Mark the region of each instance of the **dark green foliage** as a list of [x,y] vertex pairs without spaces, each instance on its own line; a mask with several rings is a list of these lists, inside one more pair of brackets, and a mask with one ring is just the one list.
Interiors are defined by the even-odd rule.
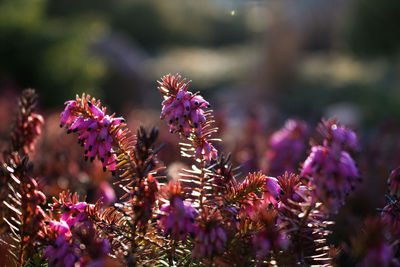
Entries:
[[81,19],[70,20],[66,19],[50,19],[45,12],[47,0],[2,0],[0,4],[0,81],[4,80],[20,87],[32,87],[37,88],[43,97],[42,101],[48,104],[60,103],[70,95],[79,91],[83,88],[87,88],[89,92],[96,87],[103,72],[103,66],[100,60],[89,54],[89,45],[99,34],[101,27],[96,21]]
[[[155,49],[165,45],[223,45],[242,42],[248,39],[249,32],[242,16],[238,15],[233,18],[230,14],[230,10],[223,9],[219,10],[215,10],[215,6],[208,5],[205,2],[201,3],[182,1],[167,1],[151,0],[132,1],[120,0],[112,1],[102,0],[98,1],[94,0],[88,0],[80,1],[71,6],[71,1],[65,0],[51,1],[48,9],[50,15],[61,16],[75,16],[78,14],[93,14],[105,18],[109,22],[112,27],[122,30],[147,49]],[[227,12],[218,12],[224,10]]]
[[355,4],[350,28],[348,34],[348,39],[350,47],[356,54],[366,57],[374,57],[381,56],[390,57],[394,55],[398,55],[400,46],[400,30],[399,26],[400,6],[400,2],[396,0],[374,1],[376,0],[357,0]]

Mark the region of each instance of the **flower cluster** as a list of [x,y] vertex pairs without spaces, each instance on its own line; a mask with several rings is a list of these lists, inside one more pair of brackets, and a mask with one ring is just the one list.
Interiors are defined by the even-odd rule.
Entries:
[[307,125],[305,122],[294,120],[288,120],[283,128],[276,132],[270,137],[269,144],[269,148],[267,152],[268,166],[268,174],[275,176],[282,175],[286,171],[291,172],[295,172],[306,151],[306,144],[309,130]]
[[359,150],[359,146],[357,136],[354,131],[351,130],[338,123],[335,119],[332,119],[327,121],[323,120],[319,126],[319,130],[326,140],[323,141],[333,149],[339,151],[343,150],[347,150],[353,152]]
[[110,252],[110,245],[107,239],[99,238],[94,228],[93,224],[89,219],[87,215],[86,210],[94,207],[85,202],[67,201],[52,205],[53,209],[61,212],[59,220],[52,220],[48,222],[46,231],[53,234],[55,240],[50,241],[44,252],[44,257],[49,259],[49,263],[53,266],[84,266],[89,262],[93,263],[98,262]]
[[[66,103],[60,122],[61,126],[79,134],[79,142],[85,149],[85,157],[90,160],[99,159],[104,169],[113,171],[113,185],[120,187],[112,189],[110,184],[91,174],[98,182],[98,188],[89,185],[87,198],[79,202],[77,195],[63,192],[58,199],[54,198],[49,210],[45,212],[41,209],[47,197],[40,192],[38,183],[25,172],[19,172],[18,166],[5,161],[0,163],[0,206],[4,224],[0,228],[10,229],[0,236],[0,250],[6,244],[11,257],[17,258],[17,265],[27,265],[44,262],[50,266],[156,266],[160,265],[181,266],[237,266],[267,266],[332,265],[332,252],[327,243],[330,227],[329,216],[343,205],[346,196],[360,180],[360,175],[351,154],[359,149],[356,134],[333,120],[323,122],[319,127],[324,139],[312,147],[299,175],[295,174],[297,164],[301,159],[308,130],[305,123],[291,120],[270,138],[268,156],[270,173],[253,172],[241,178],[228,157],[224,158],[214,147],[216,129],[209,105],[199,94],[188,92],[189,84],[179,76],[167,75],[159,83],[159,90],[164,96],[161,118],[167,120],[171,131],[179,135],[186,143],[180,143],[182,156],[195,159],[191,168],[185,168],[172,178],[157,158],[159,148],[155,148],[158,132],[156,128],[148,132],[142,126],[134,136],[121,119],[107,114],[99,101],[84,95]],[[399,168],[389,176],[390,201],[382,210],[379,218],[366,222],[366,233],[361,233],[355,246],[356,256],[364,266],[373,265],[396,266],[399,253],[400,224],[399,185]],[[15,153],[22,154],[27,162],[28,156],[19,148]],[[95,204],[88,204],[95,196],[100,197]]]
[[160,211],[161,212],[159,220],[157,221],[158,225],[163,231],[165,235],[169,235],[174,240],[185,240],[188,234],[194,235],[196,230],[195,219],[198,215],[198,211],[194,208],[190,202],[183,200],[183,195],[182,188],[179,182],[170,182],[167,188],[167,196],[166,203],[161,206]]
[[226,243],[227,239],[226,233],[224,229],[213,220],[209,220],[211,221],[207,221],[203,227],[199,226],[196,232],[195,242],[195,246],[193,252],[193,257],[207,257],[211,258],[213,255],[221,253],[224,251],[224,244]]
[[78,253],[79,247],[75,244],[71,246],[67,240],[65,234],[61,233],[67,229],[59,229],[63,227],[55,227],[60,234],[56,239],[53,244],[47,247],[44,253],[44,257],[48,259],[51,266],[63,266],[70,267],[74,266],[79,260],[79,255]]
[[201,125],[206,122],[203,108],[210,107],[209,103],[204,100],[202,96],[187,91],[190,83],[191,82],[185,83],[185,79],[180,81],[181,76],[171,76],[170,74],[162,78],[162,82],[158,82],[160,86],[159,88],[160,92],[164,94],[164,100],[162,103],[163,106],[160,118],[162,119],[167,118],[170,128],[171,133],[177,131],[178,129],[183,131],[187,138],[193,128],[199,136],[202,130]]
[[210,162],[211,160],[212,159],[216,159],[218,155],[218,153],[214,146],[208,141],[207,142],[206,138],[200,138],[195,141],[196,147],[195,153],[195,157],[200,159],[203,158],[206,162]]
[[[68,133],[73,132],[79,132],[79,142],[85,149],[85,159],[94,160],[96,156],[100,159],[103,164],[104,172],[107,168],[111,171],[115,170],[116,162],[115,164],[116,158],[112,148],[114,140],[111,134],[115,127],[124,122],[124,118],[116,118],[105,114],[105,108],[100,108],[98,103],[96,104],[94,100],[90,101],[85,98],[65,102],[66,106],[64,110],[61,114],[60,127],[66,125],[68,128]],[[118,137],[120,133],[117,131],[114,136]]]
[[194,157],[209,162],[213,159],[215,160],[218,155],[217,151],[210,141],[210,134],[214,132],[214,128],[210,129],[211,120],[209,119],[210,115],[203,109],[211,106],[203,97],[196,93],[194,94],[188,91],[190,81],[186,83],[186,79],[181,79],[180,75],[170,75],[162,77],[161,81],[157,81],[159,85],[158,89],[163,94],[164,98],[162,105],[161,119],[167,118],[171,133],[177,132],[191,141],[194,146]]
[[178,197],[175,197],[171,202],[162,206],[160,210],[162,213],[166,213],[158,220],[159,227],[163,230],[166,235],[170,235],[172,239],[177,240],[185,240],[188,234],[194,235],[196,229],[195,228],[194,220],[198,213],[196,209],[192,205],[190,202],[184,201]]
[[329,210],[336,212],[344,203],[345,198],[360,180],[360,176],[354,161],[348,152],[342,149],[347,147],[355,149],[358,145],[352,131],[346,129],[342,126],[338,125],[333,121],[324,122],[320,128],[325,129],[332,129],[328,131],[320,131],[328,134],[325,138],[323,146],[312,146],[310,154],[302,166],[301,176],[309,179],[309,184],[315,187],[314,196],[320,201],[324,203]]

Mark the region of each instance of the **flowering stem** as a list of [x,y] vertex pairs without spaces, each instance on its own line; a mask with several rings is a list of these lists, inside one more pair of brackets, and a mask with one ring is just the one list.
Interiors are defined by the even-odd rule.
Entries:
[[[305,212],[305,213],[299,224],[299,226],[296,232],[295,236],[297,237],[296,242],[299,243],[298,249],[303,247],[299,244],[301,243],[300,240],[301,240],[300,236],[301,232],[303,229],[310,214],[312,209],[312,205],[315,205],[313,204],[312,204],[308,206],[306,211]],[[304,265],[304,253],[303,249],[300,249],[301,256],[300,257],[301,260]]]
[[21,240],[18,246],[18,260],[19,266],[23,267],[24,263],[24,256],[25,244],[24,240],[25,234],[24,228],[25,230],[25,220],[22,220],[21,230]]
[[175,240],[172,240],[172,244],[171,248],[169,252],[169,264],[170,266],[174,266],[174,260],[176,248],[176,244]]
[[206,162],[202,157],[201,162],[201,167],[200,182],[200,186],[199,203],[200,211],[204,210],[203,209],[203,198],[204,190],[205,170]]

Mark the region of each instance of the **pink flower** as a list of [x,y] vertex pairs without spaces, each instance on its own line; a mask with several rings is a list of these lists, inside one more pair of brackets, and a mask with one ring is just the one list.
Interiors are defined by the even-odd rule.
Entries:
[[336,120],[332,119],[328,121],[322,121],[322,124],[320,124],[319,129],[329,146],[338,151],[345,150],[354,151],[358,151],[359,147],[357,136],[354,131],[351,130],[338,123]]
[[[86,202],[80,202],[76,203],[66,202],[60,207],[60,211],[62,211],[59,221],[50,221],[47,227],[49,232],[54,234],[55,237],[54,244],[47,246],[44,252],[44,257],[48,259],[50,266],[87,266],[87,263],[91,260],[99,260],[106,256],[110,251],[110,245],[108,240],[99,237],[97,232],[92,222],[89,221],[86,212],[88,205]],[[91,249],[85,250],[85,247]]]
[[309,178],[309,182],[315,189],[313,193],[315,197],[326,205],[328,209],[337,212],[340,206],[344,204],[344,199],[360,180],[360,176],[354,161],[346,151],[342,151],[339,153],[332,151],[329,147],[321,146],[312,147],[310,155],[303,164],[303,168],[300,176]]
[[71,237],[72,234],[71,234],[69,226],[64,220],[60,220],[59,222],[57,221],[50,221],[49,226],[49,227],[53,229],[61,235],[68,238]]
[[[111,133],[115,127],[124,122],[124,118],[115,118],[109,115],[105,115],[104,111],[94,104],[87,102],[87,106],[82,107],[78,109],[77,101],[67,101],[65,110],[61,114],[60,126],[66,125],[69,128],[67,133],[75,132],[79,132],[79,142],[85,149],[85,159],[89,159],[92,161],[97,157],[102,161],[104,172],[107,168],[111,171],[115,170],[115,163],[116,157],[112,150],[112,146],[114,141]],[[120,134],[118,131],[116,135]]]
[[54,244],[47,247],[44,253],[44,258],[47,258],[49,262],[49,266],[62,267],[83,266],[79,262],[79,254],[76,254],[78,247],[71,245],[64,235],[60,235],[56,240]]
[[216,159],[218,155],[218,153],[214,146],[209,142],[203,139],[200,139],[200,142],[197,142],[198,145],[195,151],[195,157],[198,158],[203,158],[206,162],[210,163],[211,159]]
[[195,244],[193,252],[193,257],[211,257],[215,254],[222,253],[224,250],[224,245],[227,240],[227,237],[225,231],[221,226],[216,225],[204,228],[202,227],[198,227],[196,234]]
[[272,135],[269,141],[269,149],[267,152],[269,174],[275,176],[282,175],[285,171],[292,172],[296,170],[306,151],[306,142],[308,135],[308,127],[303,121],[288,120],[283,128]]
[[179,81],[181,77],[168,75],[163,77],[159,84],[160,85],[159,89],[164,95],[164,100],[162,103],[163,106],[160,118],[162,119],[166,118],[172,132],[179,131],[188,137],[192,131],[200,135],[202,127],[201,126],[206,120],[203,108],[209,107],[209,103],[206,101],[199,95],[188,92],[189,83],[185,83],[185,79]]
[[159,227],[163,230],[166,235],[170,235],[172,239],[177,240],[185,240],[188,234],[194,234],[195,230],[194,218],[198,215],[198,211],[192,206],[190,202],[182,201],[181,197],[175,196],[172,202],[163,205],[160,210],[165,215],[161,215],[160,219],[157,222]]
[[265,180],[264,191],[263,195],[263,199],[269,203],[276,204],[279,200],[280,196],[283,192],[278,183],[278,181],[276,178],[272,177],[266,177]]
[[265,204],[269,205],[268,204],[272,202],[268,201],[264,200],[266,199],[259,199],[257,195],[254,193],[250,193],[249,195],[249,199],[244,201],[239,213],[240,216],[247,216],[254,220],[258,207],[262,206]]
[[69,226],[70,227],[78,223],[83,222],[88,220],[85,210],[88,205],[86,202],[77,202],[79,203],[69,205],[64,207],[64,211],[61,215],[60,219],[66,222]]
[[65,103],[66,107],[62,113],[61,114],[60,127],[62,127],[65,125],[71,124],[77,117],[73,114],[73,109],[76,108],[76,101],[70,100],[72,101],[66,101]]
[[[213,120],[210,111],[206,111],[205,108],[209,108],[209,104],[202,96],[188,92],[189,82],[185,83],[185,79],[181,80],[181,75],[169,75],[162,77],[161,81],[157,81],[159,85],[158,90],[163,94],[164,98],[162,111],[160,117],[162,119],[166,118],[171,133],[177,132],[182,137],[184,137],[191,142],[190,149],[184,151],[190,151],[189,157],[200,159],[209,164],[212,159],[216,160],[218,155],[217,151],[210,141],[217,141],[210,136],[216,132],[216,128],[212,127]],[[182,153],[186,156],[185,152]]]

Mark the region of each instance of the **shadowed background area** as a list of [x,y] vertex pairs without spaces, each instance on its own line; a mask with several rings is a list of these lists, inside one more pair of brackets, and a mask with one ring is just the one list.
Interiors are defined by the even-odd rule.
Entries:
[[[133,131],[140,125],[157,126],[160,130],[160,143],[165,141],[165,146],[160,152],[160,157],[170,168],[170,177],[174,176],[184,160],[180,158],[175,136],[169,134],[164,121],[159,121],[161,97],[156,89],[156,80],[166,73],[178,73],[192,80],[191,91],[200,90],[215,110],[223,142],[219,147],[231,152],[236,165],[242,165],[242,174],[261,169],[268,173],[270,166],[267,158],[270,135],[282,126],[289,117],[306,121],[313,130],[321,117],[336,117],[341,122],[355,129],[361,139],[362,149],[357,158],[364,183],[337,216],[336,233],[331,239],[349,241],[349,237],[367,215],[376,213],[375,209],[384,205],[385,183],[390,170],[400,165],[399,125],[400,111],[399,71],[400,31],[398,23],[400,12],[400,2],[395,0],[377,1],[369,0],[333,1],[325,0],[289,1],[262,0],[256,1],[215,0],[198,1],[129,0],[85,0],[74,2],[66,0],[0,0],[0,148],[4,149],[16,105],[16,99],[24,87],[35,88],[40,97],[39,104],[46,121],[35,157],[36,173],[46,173],[45,179],[53,181],[54,186],[45,189],[53,195],[62,189],[73,188],[95,199],[99,185],[109,188],[102,182],[112,179],[105,174],[95,172],[82,159],[82,152],[75,139],[56,127],[65,101],[84,91],[101,100],[110,110],[128,118],[128,124]],[[344,251],[338,261],[343,264],[352,262],[346,254],[346,244],[342,244]],[[59,176],[67,169],[68,175]]]

